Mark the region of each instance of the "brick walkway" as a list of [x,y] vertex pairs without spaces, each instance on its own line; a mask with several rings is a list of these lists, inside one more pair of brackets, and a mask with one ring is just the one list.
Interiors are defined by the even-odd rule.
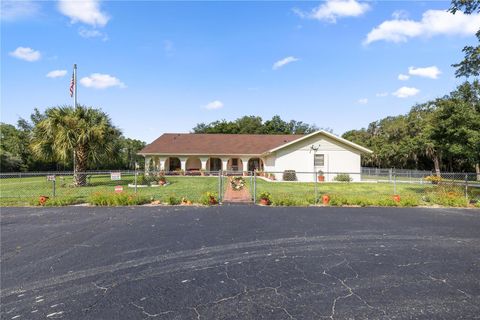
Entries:
[[235,191],[231,186],[229,181],[228,181],[225,193],[223,198],[223,202],[242,203],[250,203],[252,202],[250,193],[249,192],[246,186],[241,190]]

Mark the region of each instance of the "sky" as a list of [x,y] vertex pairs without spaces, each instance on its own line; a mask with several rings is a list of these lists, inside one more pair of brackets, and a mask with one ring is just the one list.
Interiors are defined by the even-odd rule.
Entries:
[[278,114],[285,120],[292,119],[331,129],[338,135],[352,129],[359,129],[384,117],[407,113],[413,105],[446,95],[466,79],[455,78],[452,64],[462,59],[462,47],[476,43],[475,33],[480,27],[480,15],[448,14],[449,1],[374,1],[340,0],[295,2],[249,1],[170,2],[150,1],[1,1],[1,81],[0,85],[1,122],[15,124],[19,117],[28,118],[35,107],[42,111],[49,107],[74,104],[69,92],[73,63],[78,64],[78,103],[106,111],[126,137],[139,139],[149,143],[165,132],[189,132],[198,123],[223,119],[232,120],[245,115],[261,116],[264,120]]

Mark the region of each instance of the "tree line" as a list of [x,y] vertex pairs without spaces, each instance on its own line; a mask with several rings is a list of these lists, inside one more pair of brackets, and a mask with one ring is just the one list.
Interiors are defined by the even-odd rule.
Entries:
[[343,134],[344,138],[373,150],[373,154],[362,157],[362,165],[367,166],[389,168],[400,168],[434,170],[438,174],[442,171],[475,171],[480,174],[480,85],[478,81],[473,81],[472,83],[466,82],[458,86],[456,90],[443,97],[413,106],[406,115],[402,115],[387,117],[369,124],[368,128],[349,131]]
[[244,116],[232,121],[222,120],[212,122],[207,124],[203,123],[199,123],[192,129],[194,133],[209,133],[232,134],[306,134],[314,132],[318,130],[318,127],[299,121],[292,120],[288,121],[283,120],[280,116],[276,115],[269,120],[264,121],[260,116]]

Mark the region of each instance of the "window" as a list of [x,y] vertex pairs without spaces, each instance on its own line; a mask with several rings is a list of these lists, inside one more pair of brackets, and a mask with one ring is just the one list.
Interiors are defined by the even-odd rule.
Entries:
[[314,165],[317,166],[324,166],[324,154],[316,154],[314,160]]
[[238,160],[239,159],[236,158],[232,159],[232,166],[238,166]]

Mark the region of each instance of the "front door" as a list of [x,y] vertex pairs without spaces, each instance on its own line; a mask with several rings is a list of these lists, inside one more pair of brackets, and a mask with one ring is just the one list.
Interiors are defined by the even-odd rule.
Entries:
[[222,162],[221,159],[217,158],[210,158],[210,171],[220,171],[222,166]]

